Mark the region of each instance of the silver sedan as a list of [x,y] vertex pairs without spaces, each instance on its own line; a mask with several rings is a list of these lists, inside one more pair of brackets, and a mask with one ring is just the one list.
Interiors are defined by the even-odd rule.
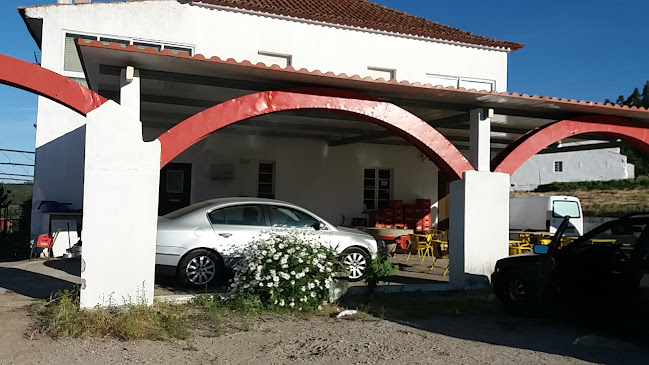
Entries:
[[200,287],[208,285],[223,278],[225,268],[232,265],[237,253],[263,231],[275,226],[319,231],[322,243],[329,246],[337,252],[347,270],[349,281],[357,281],[363,279],[370,259],[377,255],[379,242],[373,236],[357,230],[335,226],[307,210],[293,204],[277,200],[250,198],[221,198],[193,204],[159,218],[156,245],[156,267],[158,271],[174,273],[185,285]]

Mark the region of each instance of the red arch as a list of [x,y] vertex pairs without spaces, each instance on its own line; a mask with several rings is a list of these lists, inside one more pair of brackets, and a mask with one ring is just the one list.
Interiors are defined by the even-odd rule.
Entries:
[[401,108],[389,103],[373,100],[364,95],[340,90],[320,88],[305,88],[286,91],[268,91],[244,96],[216,105],[181,122],[166,132],[158,138],[162,146],[161,168],[186,149],[212,133],[231,124],[261,115],[284,111],[302,109],[319,109],[351,114],[365,119],[394,132],[412,144],[429,158],[452,180],[461,179],[462,172],[474,169],[456,147],[435,129],[421,119]]
[[85,115],[105,103],[108,100],[72,80],[56,73],[34,64],[8,56],[0,54],[0,83],[19,88],[45,97],[66,106],[83,115]]
[[512,174],[526,161],[544,148],[563,139],[586,133],[594,133],[621,139],[646,153],[649,153],[649,128],[621,117],[600,115],[592,115],[575,118],[571,120],[564,120],[549,124],[535,129],[520,137],[497,155],[493,160],[491,164],[493,171]]

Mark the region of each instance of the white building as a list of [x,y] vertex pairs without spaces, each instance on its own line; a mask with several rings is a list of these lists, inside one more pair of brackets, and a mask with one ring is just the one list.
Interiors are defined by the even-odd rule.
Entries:
[[[92,70],[87,63],[85,73],[75,42],[77,38],[177,52],[271,65],[329,72],[492,91],[507,91],[507,54],[521,45],[481,37],[362,1],[357,5],[371,12],[388,11],[396,31],[385,30],[385,25],[370,20],[356,20],[346,9],[336,9],[351,18],[341,22],[332,18],[338,14],[305,14],[299,17],[287,15],[294,9],[272,8],[282,2],[270,1],[269,12],[239,8],[230,1],[182,1],[170,0],[64,4],[72,1],[59,0],[60,4],[29,7],[21,10],[42,52],[42,66],[88,86],[87,74],[97,75],[90,83],[90,88],[109,98],[119,100],[119,75],[109,76],[115,70]],[[364,204],[362,185],[365,168],[390,170],[391,187],[390,198],[412,201],[417,198],[437,199],[437,169],[430,161],[421,159],[413,146],[394,146],[395,141],[371,141],[379,144],[356,143],[338,147],[327,147],[327,141],[338,140],[357,133],[373,132],[370,125],[336,116],[336,125],[348,127],[332,131],[333,120],[309,117],[286,115],[271,118],[279,126],[288,126],[291,132],[257,131],[251,126],[232,128],[231,134],[210,137],[178,157],[170,168],[178,168],[187,174],[182,205],[220,196],[272,196],[310,208],[333,222],[350,222],[352,217],[362,217],[365,206],[379,203]],[[44,98],[39,98],[37,123],[33,234],[43,233],[49,218],[36,208],[41,200],[69,201],[76,208],[82,207],[83,165],[83,116]],[[209,106],[242,94],[230,85],[202,85],[192,91],[198,100],[188,101],[187,86],[167,80],[143,80],[141,104],[134,106],[144,124],[144,140],[153,140],[175,123]],[[261,168],[272,169],[272,185],[259,185],[258,175]],[[463,138],[461,144],[468,146],[467,132],[454,130],[450,132]],[[419,32],[408,28],[411,22],[420,27]],[[426,34],[440,34],[446,38],[432,38]],[[165,87],[166,96],[160,95],[160,85]],[[182,174],[171,175],[183,180]],[[368,24],[351,25],[360,21]],[[300,150],[297,162],[295,152]]]
[[620,154],[620,148],[599,149],[565,152],[544,153],[533,156],[518,169],[511,177],[511,184],[512,190],[521,191],[528,191],[536,189],[539,185],[548,184],[554,182],[603,181],[622,179],[631,179],[635,177],[633,164],[627,163],[627,156]]
[[[42,201],[68,202],[83,212],[82,306],[104,305],[107,294],[133,298],[144,288],[151,302],[157,215],[208,198],[237,195],[271,197],[294,202],[335,223],[365,216],[393,199],[411,202],[418,198],[431,199],[436,223],[450,223],[451,282],[461,288],[488,277],[496,260],[507,255],[509,178],[526,159],[557,141],[578,142],[582,133],[614,134],[649,146],[644,125],[627,123],[629,118],[647,122],[647,110],[507,93],[507,56],[523,45],[483,37],[360,0],[303,1],[265,0],[152,0],[92,3],[88,1],[59,0],[58,4],[20,8],[20,12],[42,52],[42,67],[87,85],[90,90],[59,76],[0,56],[0,65],[23,70],[12,74],[0,67],[0,81],[42,94],[38,106],[32,235],[48,231],[51,214],[37,208]],[[552,122],[556,122],[532,135],[526,132]],[[24,76],[31,72],[41,75],[37,79]],[[138,260],[123,260],[125,252]],[[493,240],[485,242],[485,231]]]

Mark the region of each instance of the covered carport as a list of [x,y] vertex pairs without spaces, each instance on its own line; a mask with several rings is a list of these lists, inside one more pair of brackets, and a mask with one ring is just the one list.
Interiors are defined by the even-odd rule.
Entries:
[[[44,95],[87,116],[85,143],[84,210],[84,255],[81,268],[82,306],[87,307],[133,301],[151,302],[152,298],[156,219],[158,206],[159,169],[184,151],[215,132],[321,140],[331,149],[354,144],[413,145],[437,166],[450,183],[450,222],[451,282],[459,288],[464,288],[486,278],[497,259],[507,255],[509,175],[532,154],[547,151],[561,151],[555,143],[587,139],[600,141],[580,148],[599,148],[618,144],[622,139],[647,150],[646,124],[649,118],[646,110],[555,98],[448,88],[327,73],[203,57],[116,44],[80,41],[78,45],[89,85],[98,95],[53,73],[39,80],[33,78],[35,67],[4,56],[0,81]],[[106,229],[106,217],[119,217],[120,229]],[[152,127],[160,131],[146,135],[146,129]]]

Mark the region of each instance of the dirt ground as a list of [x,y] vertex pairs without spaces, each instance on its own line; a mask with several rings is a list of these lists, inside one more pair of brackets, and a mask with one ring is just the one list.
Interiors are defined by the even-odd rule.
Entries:
[[604,363],[627,364],[646,363],[649,350],[640,343],[627,340],[614,339],[596,331],[546,320],[514,318],[502,315],[475,317],[435,317],[400,321],[388,318],[357,321],[318,317],[311,319],[282,318],[268,319],[254,319],[249,328],[217,337],[206,337],[197,332],[187,341],[164,342],[140,341],[125,342],[105,338],[83,339],[54,339],[34,332],[30,328],[31,319],[26,308],[33,300],[12,292],[0,293],[0,364],[50,364],[54,365],[93,364],[167,364],[190,363],[219,364],[390,364],[398,363],[419,364],[519,364],[523,363],[548,364]]
[[[91,364],[174,364],[187,362],[213,364],[382,364],[406,363],[413,364],[518,364],[523,363],[546,364],[598,363],[613,364],[644,364],[649,356],[649,329],[645,338],[630,338],[623,333],[582,324],[568,324],[555,319],[535,319],[508,316],[504,314],[439,316],[430,316],[430,308],[424,311],[412,305],[413,300],[406,301],[412,309],[405,308],[392,318],[389,312],[371,320],[337,320],[325,316],[307,319],[289,317],[271,318],[253,317],[248,327],[216,337],[210,337],[197,330],[188,341],[161,342],[147,341],[124,342],[107,338],[79,339],[53,339],[33,331],[28,306],[41,298],[48,298],[50,290],[73,287],[78,278],[77,265],[66,266],[63,261],[0,263],[0,364],[50,364],[54,365]],[[437,276],[443,284],[445,262],[436,263],[433,275],[428,273],[429,262],[420,267],[411,261],[397,262],[411,273],[401,285],[412,282],[416,285],[426,275]],[[174,293],[177,289],[158,284],[156,294]],[[413,298],[413,294],[398,294]]]

